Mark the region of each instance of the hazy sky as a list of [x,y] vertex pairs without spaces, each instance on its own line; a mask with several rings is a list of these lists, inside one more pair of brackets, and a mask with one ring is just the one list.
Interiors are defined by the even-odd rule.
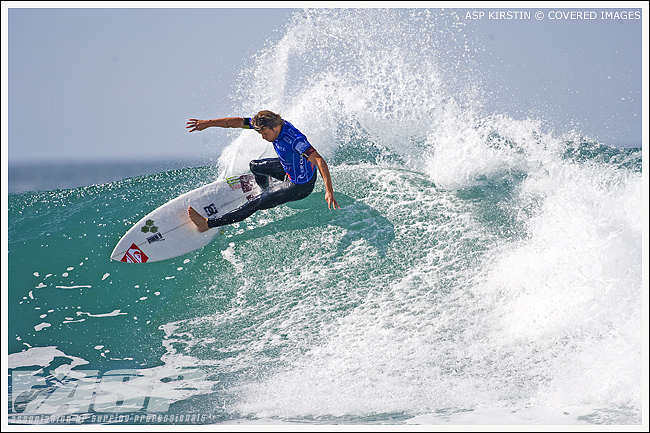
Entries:
[[[196,157],[215,150],[200,134],[189,134],[184,126],[188,117],[207,118],[245,113],[231,113],[238,75],[260,49],[281,38],[291,15],[291,9],[109,9],[33,8],[29,2],[3,2],[3,157],[11,163],[45,160],[52,161]],[[542,9],[544,17],[524,20],[502,19],[487,14],[496,9],[483,9],[485,16],[461,17],[486,49],[479,57],[486,71],[486,88],[494,92],[488,102],[515,115],[538,111],[555,118],[560,129],[574,123],[605,143],[617,145],[641,145],[642,60],[640,19],[602,19],[601,9],[590,9],[581,4],[577,10],[597,11],[594,20],[550,14],[568,9]],[[615,3],[615,11],[628,11],[645,3]],[[254,2],[233,4],[240,7],[260,5]],[[527,10],[514,8],[507,2],[510,11]],[[450,6],[465,7],[465,2]],[[93,3],[80,2],[85,8]]]
[[250,58],[270,41],[279,39],[282,35],[274,30],[286,24],[291,11],[287,9],[9,9],[9,161],[31,159],[83,159],[105,157],[113,159],[158,156],[192,156],[208,151],[198,134],[190,134],[184,129],[187,117],[209,118],[229,114],[239,71],[250,62]]
[[[483,18],[475,21],[477,35],[486,49],[480,59],[484,70],[494,72],[482,77],[486,89],[493,90],[497,108],[510,114],[535,112],[554,121],[556,128],[566,130],[573,126],[606,144],[624,146],[641,146],[643,62],[642,45],[642,16],[644,11],[623,7],[615,3],[615,10],[584,7],[568,9],[557,8],[541,9],[505,9],[501,13],[525,11],[530,12],[530,19],[499,19],[498,11],[485,9]],[[488,11],[492,11],[492,19],[488,18]],[[645,42],[648,35],[646,25]]]

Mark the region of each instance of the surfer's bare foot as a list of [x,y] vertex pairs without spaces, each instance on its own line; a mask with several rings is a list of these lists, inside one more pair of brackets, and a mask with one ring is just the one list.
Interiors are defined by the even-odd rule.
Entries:
[[194,209],[190,206],[188,209],[188,213],[189,217],[193,223],[197,226],[199,232],[204,232],[209,229],[207,219],[202,216]]

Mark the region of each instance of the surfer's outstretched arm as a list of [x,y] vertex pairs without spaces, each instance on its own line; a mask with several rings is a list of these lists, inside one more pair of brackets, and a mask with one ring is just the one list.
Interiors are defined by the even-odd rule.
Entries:
[[234,128],[244,128],[244,118],[238,117],[228,117],[226,118],[222,118],[209,120],[191,119],[187,122],[186,128],[189,129],[189,132],[197,131],[201,131],[209,127]]

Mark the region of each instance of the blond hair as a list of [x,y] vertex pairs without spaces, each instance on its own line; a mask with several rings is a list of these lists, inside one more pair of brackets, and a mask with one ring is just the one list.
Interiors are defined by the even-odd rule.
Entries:
[[280,115],[267,110],[264,110],[257,113],[251,121],[251,125],[255,130],[259,130],[263,128],[267,128],[272,129],[275,127],[284,123]]

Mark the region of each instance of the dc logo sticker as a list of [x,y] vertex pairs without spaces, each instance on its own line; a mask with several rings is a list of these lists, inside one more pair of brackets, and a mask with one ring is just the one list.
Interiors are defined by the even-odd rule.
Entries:
[[218,210],[214,204],[214,203],[211,204],[203,208],[207,216],[209,217],[218,213]]
[[121,260],[122,262],[131,263],[146,263],[149,257],[141,250],[138,247],[134,242]]

